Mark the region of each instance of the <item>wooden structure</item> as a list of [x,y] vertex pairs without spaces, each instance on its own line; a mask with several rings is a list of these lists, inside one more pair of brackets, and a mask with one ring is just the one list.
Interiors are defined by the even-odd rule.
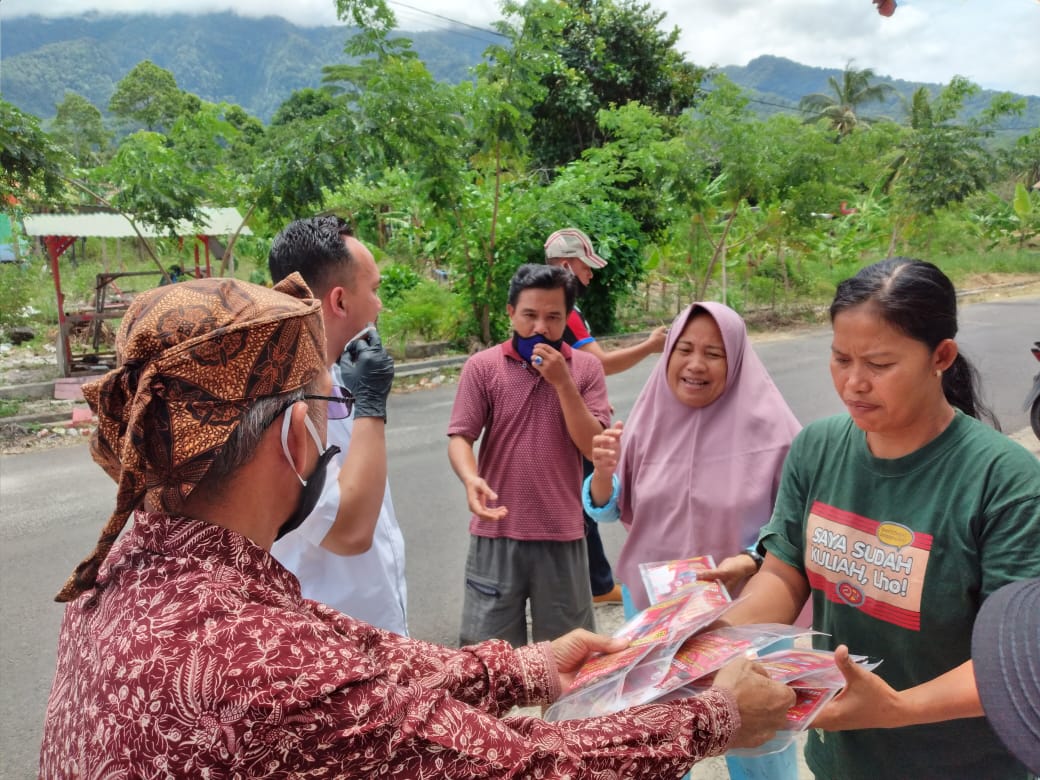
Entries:
[[[59,259],[78,239],[89,237],[116,238],[151,238],[169,236],[168,232],[146,224],[137,224],[138,231],[123,214],[108,212],[91,213],[26,215],[23,220],[25,235],[40,238],[47,251],[55,287],[59,326],[57,349],[58,365],[63,377],[95,372],[103,365],[112,366],[115,354],[104,354],[99,351],[102,325],[105,320],[121,318],[129,303],[122,295],[109,295],[116,279],[129,276],[157,276],[157,271],[102,273],[96,279],[93,308],[67,311],[61,284]],[[202,219],[197,223],[181,222],[174,234],[182,237],[193,236],[195,240],[195,271],[188,270],[185,275],[197,277],[211,276],[211,253],[218,259],[223,257],[224,247],[216,238],[235,233],[241,227],[242,217],[235,208],[200,208]],[[74,328],[85,323],[91,325],[93,353],[73,356],[69,337]],[[250,235],[248,228],[242,227],[240,234]],[[204,258],[200,256],[200,243],[204,249]]]

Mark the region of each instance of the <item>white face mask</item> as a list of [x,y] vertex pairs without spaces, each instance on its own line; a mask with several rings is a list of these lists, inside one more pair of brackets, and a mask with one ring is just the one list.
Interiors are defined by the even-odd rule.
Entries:
[[283,452],[297,476],[303,488],[299,500],[295,509],[279,528],[276,537],[278,539],[298,527],[313,510],[321,496],[324,486],[328,461],[341,450],[337,445],[323,447],[320,437],[309,415],[305,416],[305,425],[318,449],[319,457],[311,477],[306,479],[297,471],[288,449],[288,434],[290,427],[292,405],[284,413],[281,434],[281,441]]

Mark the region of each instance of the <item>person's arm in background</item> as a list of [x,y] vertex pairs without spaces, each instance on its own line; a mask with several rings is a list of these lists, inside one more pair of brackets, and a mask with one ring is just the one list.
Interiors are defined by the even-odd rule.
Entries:
[[587,342],[577,348],[598,358],[603,366],[604,372],[608,376],[622,372],[632,367],[649,355],[661,353],[665,345],[667,330],[667,326],[660,326],[651,332],[649,336],[643,341],[633,345],[605,351],[595,340]]
[[393,359],[385,350],[377,333],[373,332],[366,339],[351,345],[351,354],[345,353],[339,363],[344,384],[354,395],[353,423],[350,444],[337,478],[340,497],[335,520],[321,543],[322,547],[338,555],[359,555],[370,549],[386,491],[387,471],[387,453],[385,435],[386,404],[394,376]]

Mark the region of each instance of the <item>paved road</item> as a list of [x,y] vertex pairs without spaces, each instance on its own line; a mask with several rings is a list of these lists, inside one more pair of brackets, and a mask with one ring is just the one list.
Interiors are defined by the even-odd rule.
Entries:
[[[61,607],[50,600],[66,576],[92,545],[114,502],[114,486],[91,461],[85,445],[0,458],[0,689],[0,778],[34,777],[42,719],[51,680]],[[461,595],[461,574],[467,541],[464,495],[447,462],[444,434],[454,393],[453,385],[391,397],[389,438],[391,485],[408,548],[409,613],[413,636],[446,644],[455,644]],[[1018,431],[1029,424],[1020,407],[1038,367],[1027,348],[1040,335],[1040,298],[1030,297],[964,307],[959,342],[983,371],[986,392],[1006,431]],[[756,340],[756,348],[803,423],[842,410],[830,384],[828,371],[829,329]],[[608,380],[608,387],[619,418],[625,417],[655,361],[648,360],[631,371]],[[615,558],[622,542],[622,529],[607,527],[604,534],[608,554]]]

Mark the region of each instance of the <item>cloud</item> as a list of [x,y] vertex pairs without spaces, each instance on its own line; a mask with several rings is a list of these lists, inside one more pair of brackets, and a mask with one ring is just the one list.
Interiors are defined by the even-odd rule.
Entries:
[[[761,54],[773,54],[814,66],[841,68],[851,59],[859,68],[871,67],[879,74],[908,80],[946,83],[955,75],[963,75],[986,88],[1040,95],[1040,49],[1035,36],[1040,27],[1040,4],[1031,0],[900,0],[896,13],[890,18],[881,18],[869,0],[650,0],[653,7],[665,12],[664,27],[682,29],[678,45],[696,65],[742,65]],[[304,26],[336,24],[334,0],[147,0],[32,0],[3,0],[0,13],[9,18],[43,12],[50,16],[75,15],[91,10],[110,13],[196,13],[234,10],[245,16],[279,15]],[[476,26],[487,26],[500,16],[499,3],[461,0],[413,0],[407,3],[390,1],[402,29],[437,28],[447,23],[430,13]]]

